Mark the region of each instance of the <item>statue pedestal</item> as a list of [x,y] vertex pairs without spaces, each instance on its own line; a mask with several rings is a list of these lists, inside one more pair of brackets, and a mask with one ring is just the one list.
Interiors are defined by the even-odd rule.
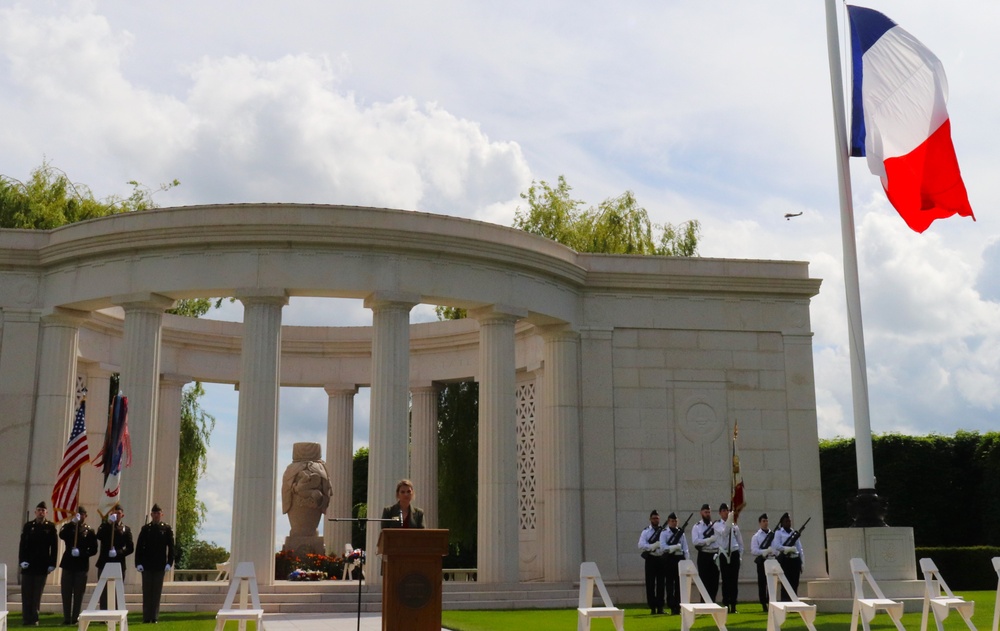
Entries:
[[906,611],[919,611],[922,604],[924,582],[917,579],[914,539],[912,527],[877,527],[872,528],[839,528],[826,530],[829,579],[809,581],[800,596],[806,596],[823,612],[851,612],[853,604],[853,580],[850,568],[850,558],[863,558],[886,597],[904,602]]
[[289,536],[285,538],[285,542],[282,548],[283,552],[290,551],[299,556],[307,554],[326,554],[324,546],[324,540],[322,536],[314,535],[312,536]]

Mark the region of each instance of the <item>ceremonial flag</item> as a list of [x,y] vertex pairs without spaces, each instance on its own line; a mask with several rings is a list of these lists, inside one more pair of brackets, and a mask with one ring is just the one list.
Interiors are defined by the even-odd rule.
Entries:
[[74,514],[79,503],[79,491],[81,475],[80,468],[90,460],[85,421],[85,410],[86,400],[82,399],[78,406],[68,442],[65,448],[62,463],[58,472],[51,499],[53,507],[53,518],[57,522]]
[[121,470],[131,465],[131,449],[127,421],[128,401],[126,397],[119,393],[115,398],[110,410],[107,431],[102,449],[93,465],[103,470],[105,484],[98,511],[103,520],[109,513],[119,499]]
[[938,58],[915,38],[877,10],[848,5],[852,56],[852,97],[851,156],[867,156],[869,170],[880,177],[888,199],[910,228],[918,232],[926,230],[934,220],[955,215],[974,217],[960,172],[951,137],[950,122],[946,108],[948,86],[943,66]]
[[744,494],[744,483],[740,468],[740,462],[737,444],[738,432],[738,420],[734,426],[733,438],[732,463],[732,481],[731,508],[737,517],[746,504]]

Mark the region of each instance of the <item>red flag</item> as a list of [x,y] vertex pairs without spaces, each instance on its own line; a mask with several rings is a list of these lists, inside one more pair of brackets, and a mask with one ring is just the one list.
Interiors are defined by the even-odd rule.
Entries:
[[80,468],[90,460],[87,440],[85,420],[85,398],[80,403],[75,415],[75,419],[52,494],[53,514],[54,520],[58,522],[74,514],[79,503]]
[[733,438],[732,475],[732,481],[731,508],[737,517],[746,504],[744,494],[744,483],[740,468],[740,462],[737,443],[738,433],[738,420],[734,426]]

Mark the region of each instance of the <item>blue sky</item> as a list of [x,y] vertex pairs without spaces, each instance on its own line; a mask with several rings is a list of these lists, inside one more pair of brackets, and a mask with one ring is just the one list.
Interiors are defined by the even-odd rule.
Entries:
[[[455,215],[510,225],[520,194],[535,179],[567,178],[577,196],[593,204],[630,188],[657,222],[701,221],[703,256],[805,260],[824,285],[812,308],[820,435],[850,435],[852,418],[824,8],[822,1],[778,0],[766,3],[688,1],[471,3],[446,0],[399,3],[234,1],[147,3],[35,0],[0,4],[0,173],[22,179],[45,159],[100,195],[128,193],[128,179],[155,185],[178,177],[183,185],[157,198],[162,205],[238,202],[305,202],[383,206]],[[958,429],[992,431],[1000,395],[1000,250],[995,209],[1000,198],[1000,129],[997,124],[1000,6],[991,0],[970,0],[948,6],[926,0],[867,2],[896,20],[938,55],[948,70],[953,137],[977,221],[954,219],[937,223],[923,236],[906,229],[862,160],[852,165],[873,430],[949,434]],[[209,476],[201,488],[212,514],[204,535],[228,546],[236,394],[228,386],[210,386],[203,405],[218,418]],[[280,469],[287,465],[294,440],[321,440],[327,405],[323,391],[284,390],[282,394]],[[371,317],[357,302],[293,301],[284,311],[290,324],[366,324]],[[361,393],[356,412],[356,438],[367,436],[367,398]],[[239,320],[238,305],[215,317]],[[434,317],[424,309],[414,320]]]

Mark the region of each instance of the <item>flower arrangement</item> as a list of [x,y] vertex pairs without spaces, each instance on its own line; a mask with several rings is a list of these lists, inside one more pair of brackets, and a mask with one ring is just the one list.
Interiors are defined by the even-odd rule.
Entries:
[[319,581],[326,580],[327,576],[325,572],[318,570],[308,570],[296,569],[290,573],[287,577],[289,581]]

